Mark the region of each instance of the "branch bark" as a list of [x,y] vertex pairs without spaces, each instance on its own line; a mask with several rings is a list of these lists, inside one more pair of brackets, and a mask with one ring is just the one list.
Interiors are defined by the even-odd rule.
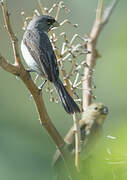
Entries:
[[1,67],[6,71],[13,74],[18,76],[19,74],[17,66],[13,65],[6,61],[6,60],[0,53],[0,67]]
[[109,6],[105,10],[103,14],[102,11],[103,2],[102,0],[98,0],[98,5],[96,13],[96,18],[89,36],[88,39],[87,48],[90,53],[86,55],[86,65],[87,65],[84,69],[84,75],[82,81],[82,85],[83,89],[82,93],[83,97],[83,112],[85,112],[87,108],[92,102],[92,96],[93,98],[92,91],[92,80],[93,70],[96,64],[97,59],[99,56],[98,52],[96,48],[97,41],[102,30],[106,24],[108,22],[112,12],[114,8],[118,2],[118,0],[113,0]]

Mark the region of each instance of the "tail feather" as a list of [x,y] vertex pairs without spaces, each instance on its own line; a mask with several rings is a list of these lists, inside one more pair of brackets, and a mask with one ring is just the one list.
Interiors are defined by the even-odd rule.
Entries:
[[63,84],[59,78],[55,83],[54,81],[54,85],[56,89],[60,99],[64,108],[67,113],[71,114],[75,113],[79,113],[80,111],[79,107],[78,106],[74,101],[70,95],[68,93],[66,89],[63,85]]

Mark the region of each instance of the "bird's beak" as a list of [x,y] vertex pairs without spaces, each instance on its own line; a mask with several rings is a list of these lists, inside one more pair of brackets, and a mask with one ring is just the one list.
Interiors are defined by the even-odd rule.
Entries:
[[102,114],[106,115],[107,113],[108,115],[108,108],[105,106],[102,110]]
[[50,26],[49,31],[51,30],[55,30],[56,28],[60,26],[60,24],[56,21]]
[[55,21],[52,26],[53,27],[59,27],[61,25],[56,21]]

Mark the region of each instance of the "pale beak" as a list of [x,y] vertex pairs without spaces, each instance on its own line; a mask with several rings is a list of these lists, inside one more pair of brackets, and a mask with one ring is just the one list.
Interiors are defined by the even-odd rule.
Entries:
[[104,115],[108,114],[108,108],[105,106],[102,110],[102,114],[106,114]]

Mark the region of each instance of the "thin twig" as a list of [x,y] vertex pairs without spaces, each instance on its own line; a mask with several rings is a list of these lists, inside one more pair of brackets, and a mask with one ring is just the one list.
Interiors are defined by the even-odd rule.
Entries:
[[102,13],[103,7],[103,0],[98,0],[98,6],[96,12],[96,21],[101,22]]
[[70,79],[70,75],[71,76],[75,66],[76,62],[76,60],[74,60],[71,67],[70,71],[68,73],[67,78]]
[[43,6],[41,1],[39,0],[38,1],[38,3],[40,8],[43,15],[46,15],[47,13]]
[[64,2],[60,1],[62,2],[59,2],[56,14],[55,19],[58,20],[58,18],[61,8],[61,4]]
[[52,14],[50,13],[57,7],[59,6],[57,4],[53,4],[51,8],[48,10],[48,14]]
[[81,170],[79,168],[79,158],[80,146],[80,142],[81,138],[80,131],[79,120],[75,113],[73,115],[74,126],[75,140],[75,164],[77,171]]
[[118,2],[120,2],[120,0],[113,0],[112,2],[105,10],[102,17],[102,23],[103,25],[107,23],[109,18],[111,15]]

